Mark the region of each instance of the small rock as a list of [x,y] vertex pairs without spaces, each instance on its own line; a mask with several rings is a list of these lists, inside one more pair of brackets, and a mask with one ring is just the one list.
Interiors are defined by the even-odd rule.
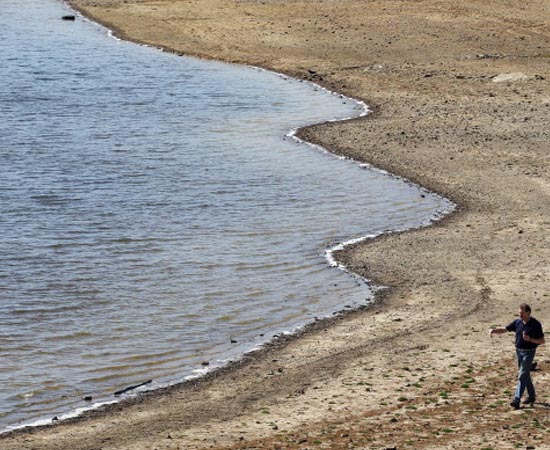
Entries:
[[500,74],[492,78],[492,81],[496,83],[506,82],[510,82],[525,81],[532,79],[533,77],[520,72],[512,72],[514,73],[510,73]]
[[92,401],[92,396],[85,396],[83,399],[83,400],[88,402]]
[[501,59],[505,57],[504,55],[500,54],[479,54],[475,56],[479,59]]
[[209,366],[210,363],[207,361],[205,361],[200,364],[203,366]]

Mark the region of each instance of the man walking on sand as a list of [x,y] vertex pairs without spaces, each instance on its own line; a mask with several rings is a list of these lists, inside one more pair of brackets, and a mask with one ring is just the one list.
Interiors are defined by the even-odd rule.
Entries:
[[519,306],[518,318],[505,327],[502,327],[490,330],[490,337],[494,334],[500,334],[508,332],[515,332],[515,344],[519,370],[517,386],[514,399],[510,404],[514,409],[519,409],[521,397],[526,389],[529,397],[522,403],[527,404],[535,403],[536,396],[530,373],[534,358],[537,346],[545,343],[544,333],[540,322],[531,316],[531,307],[524,303]]

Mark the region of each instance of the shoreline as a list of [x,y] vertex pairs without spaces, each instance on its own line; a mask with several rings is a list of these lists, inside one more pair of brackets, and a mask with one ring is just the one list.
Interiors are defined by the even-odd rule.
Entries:
[[[514,366],[505,340],[487,342],[484,331],[494,324],[505,323],[526,296],[541,321],[550,321],[550,308],[545,304],[549,254],[548,222],[550,187],[546,122],[550,100],[548,82],[541,74],[548,73],[547,44],[540,40],[550,22],[540,1],[525,7],[518,1],[501,8],[496,1],[451,6],[429,1],[411,7],[405,2],[377,2],[369,6],[369,18],[362,14],[364,3],[351,0],[337,6],[317,0],[317,8],[289,1],[209,1],[183,5],[176,1],[102,1],[72,0],[95,20],[117,28],[124,39],[155,42],[165,49],[172,38],[174,51],[239,62],[264,63],[272,70],[307,79],[321,77],[326,88],[360,99],[369,98],[374,113],[362,119],[317,125],[300,130],[299,137],[338,154],[366,162],[443,195],[458,204],[456,211],[431,227],[384,236],[365,243],[349,246],[337,255],[352,271],[390,288],[382,292],[372,309],[353,312],[272,348],[217,377],[103,414],[91,414],[89,419],[0,438],[0,448],[94,448],[94,444],[108,448],[269,448],[283,444],[288,448],[326,444],[333,448],[348,448],[352,442],[369,447],[396,445],[412,448],[470,448],[481,445],[512,449],[520,438],[516,425],[528,426],[534,414],[544,412],[544,405],[509,414],[503,384],[514,386]],[[523,71],[527,78],[504,83],[492,82],[497,74]],[[541,400],[550,397],[545,370],[535,380]],[[541,446],[545,436],[534,431],[528,441]],[[434,48],[420,45],[430,39],[441,44]],[[227,35],[238,22],[239,36]],[[550,362],[541,348],[542,366]],[[448,419],[460,415],[460,424]],[[303,17],[318,21],[311,26]],[[314,36],[316,45],[306,43]]]

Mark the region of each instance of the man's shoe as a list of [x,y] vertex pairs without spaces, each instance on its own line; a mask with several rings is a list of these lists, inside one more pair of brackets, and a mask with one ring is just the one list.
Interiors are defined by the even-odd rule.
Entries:
[[523,404],[534,404],[536,400],[534,397],[528,397],[527,399],[523,401]]
[[510,403],[510,406],[517,410],[518,409],[520,409],[520,404],[519,400],[515,399]]

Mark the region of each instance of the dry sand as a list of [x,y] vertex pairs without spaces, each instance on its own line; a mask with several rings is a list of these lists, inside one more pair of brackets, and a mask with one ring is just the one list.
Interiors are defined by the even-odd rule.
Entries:
[[329,88],[366,101],[374,111],[368,118],[311,127],[300,135],[333,151],[381,167],[443,194],[460,205],[458,211],[434,227],[384,237],[349,248],[338,256],[353,270],[388,287],[371,310],[358,311],[330,323],[321,323],[298,338],[277,343],[254,357],[202,381],[113,408],[72,423],[8,435],[0,439],[0,449],[123,449],[268,448],[272,449],[353,448],[483,449],[550,448],[550,357],[544,345],[538,352],[540,371],[533,373],[540,403],[514,412],[508,405],[516,381],[512,335],[488,337],[489,326],[509,323],[521,301],[532,303],[534,315],[550,328],[549,280],[550,264],[550,3],[546,0],[521,1],[353,0],[71,0],[81,11],[115,29],[119,36],[196,56],[253,64],[314,81]]

